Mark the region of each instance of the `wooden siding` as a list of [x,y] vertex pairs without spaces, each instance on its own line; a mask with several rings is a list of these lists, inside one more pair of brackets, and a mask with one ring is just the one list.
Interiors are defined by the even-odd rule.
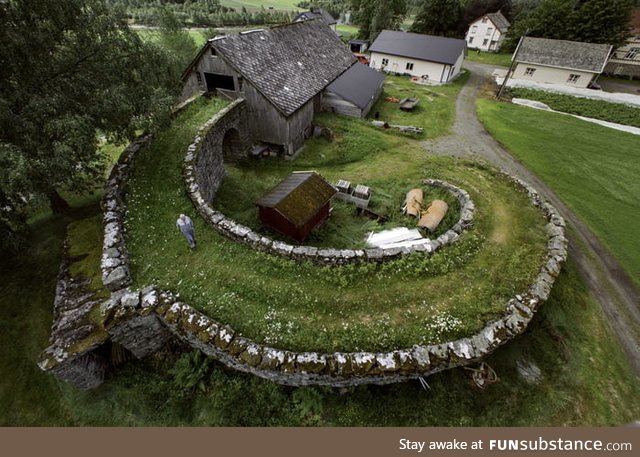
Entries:
[[330,215],[330,202],[327,202],[307,223],[299,227],[296,226],[279,212],[273,208],[259,207],[259,217],[262,223],[272,229],[281,234],[300,242],[304,241],[314,229],[318,228]]

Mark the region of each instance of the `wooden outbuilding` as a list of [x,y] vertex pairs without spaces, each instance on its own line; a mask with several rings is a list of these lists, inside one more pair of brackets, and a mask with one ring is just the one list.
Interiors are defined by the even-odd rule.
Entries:
[[330,202],[337,190],[314,171],[301,171],[293,173],[255,203],[259,210],[259,218],[264,225],[278,232],[299,242],[304,241],[314,229],[320,226],[330,216]]

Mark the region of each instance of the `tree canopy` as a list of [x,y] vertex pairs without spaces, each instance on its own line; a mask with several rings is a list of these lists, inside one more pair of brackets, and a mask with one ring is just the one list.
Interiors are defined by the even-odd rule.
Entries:
[[528,11],[517,20],[509,30],[506,41],[503,47],[509,50],[515,49],[519,39],[523,35],[546,38],[609,44],[616,46],[623,44],[629,33],[629,23],[635,0],[543,0],[537,7]]
[[462,8],[459,0],[423,0],[418,13],[411,28],[412,32],[441,36],[456,37],[460,36],[463,9]]
[[360,28],[358,36],[363,39],[375,40],[381,31],[386,29],[393,30],[398,30],[405,17],[407,10],[406,0],[351,0],[354,16],[354,22],[358,24]]
[[[66,206],[56,190],[63,188],[78,191],[87,190],[104,173],[105,163],[98,147],[99,134],[112,141],[122,142],[133,137],[136,131],[149,129],[165,118],[179,88],[170,70],[170,59],[158,45],[144,42],[128,28],[121,11],[111,9],[101,0],[11,0],[0,3],[0,149],[0,167],[3,171],[0,181],[0,232],[16,235],[24,219],[24,211],[27,206],[48,197],[54,209],[62,210]],[[4,235],[0,249],[6,241]]]

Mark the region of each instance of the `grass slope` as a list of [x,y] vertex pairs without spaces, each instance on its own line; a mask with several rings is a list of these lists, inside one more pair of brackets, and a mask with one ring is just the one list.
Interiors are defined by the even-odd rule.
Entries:
[[527,166],[546,182],[572,209],[583,218],[594,232],[601,238],[634,280],[640,285],[640,239],[637,235],[640,219],[640,137],[588,123],[572,117],[486,100],[478,100],[478,116],[489,132]]
[[508,67],[511,65],[511,61],[512,53],[502,53],[486,52],[482,51],[479,53],[475,50],[469,48],[467,55],[465,59],[469,61],[499,66]]
[[[315,169],[332,181],[340,177],[367,184],[384,195],[379,202],[389,213],[398,211],[404,194],[426,177],[442,178],[469,190],[478,208],[474,229],[455,244],[429,257],[417,255],[390,264],[321,268],[257,253],[216,234],[197,217],[185,195],[181,171],[184,153],[197,127],[220,106],[216,100],[213,106],[194,106],[148,148],[139,153],[128,199],[128,239],[135,287],[156,284],[180,294],[182,299],[257,341],[296,350],[382,350],[459,337],[482,328],[487,320],[501,314],[508,299],[528,286],[538,270],[544,250],[543,218],[522,193],[514,192],[513,185],[477,164],[443,157],[427,159],[419,144],[404,136],[389,134],[358,120],[329,115],[318,118],[335,132],[337,140],[329,145],[324,139],[312,140],[296,161],[272,160],[229,169],[230,179],[223,185],[221,198],[213,204],[232,214],[255,219],[254,197],[295,169]],[[174,226],[177,215],[183,212],[193,215],[200,247],[191,253]],[[327,226],[328,236],[343,236],[341,227]]]

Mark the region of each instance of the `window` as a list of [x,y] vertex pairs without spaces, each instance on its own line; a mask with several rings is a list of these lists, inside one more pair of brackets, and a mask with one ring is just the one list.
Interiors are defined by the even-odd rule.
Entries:
[[406,70],[413,70],[414,66],[414,63],[408,62],[406,65]]
[[383,58],[382,61],[382,67],[384,67],[388,66],[389,62],[389,59],[385,58]]
[[576,83],[580,77],[580,75],[574,74],[570,74],[568,79],[567,80],[568,83]]
[[488,27],[486,33],[487,36],[489,36],[493,33],[493,29],[492,27]]
[[477,25],[473,25],[471,29],[471,34],[475,34],[477,31],[478,26]]
[[196,77],[198,85],[198,86],[202,87],[203,86],[202,82],[202,76],[200,72],[196,71]]
[[483,44],[481,45],[486,46],[489,40],[488,39],[484,39],[483,42]]
[[484,24],[487,23],[488,19],[487,17],[483,17],[482,19],[482,23]]
[[215,56],[213,57],[217,56],[216,50],[212,47],[210,47],[210,50],[211,56]]
[[468,43],[471,44],[473,43],[474,37],[470,37],[468,40]]
[[640,55],[640,48],[631,48],[626,54],[624,57],[624,59],[631,60],[635,60],[638,55],[639,53]]
[[533,76],[534,72],[535,74],[536,69],[531,67],[527,67],[525,70],[524,75],[527,76]]

